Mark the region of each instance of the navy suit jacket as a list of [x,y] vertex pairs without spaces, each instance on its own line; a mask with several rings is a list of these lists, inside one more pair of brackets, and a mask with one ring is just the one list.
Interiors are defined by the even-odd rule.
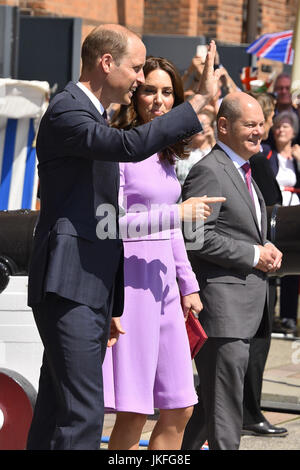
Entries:
[[114,301],[113,316],[122,315],[123,305],[123,245],[121,239],[98,239],[95,228],[103,216],[97,214],[97,209],[107,203],[114,211],[117,231],[119,176],[119,161],[140,161],[181,139],[186,138],[202,130],[196,114],[188,102],[181,104],[162,117],[155,118],[152,122],[127,131],[110,128],[85,93],[75,84],[70,82],[63,91],[54,97],[41,121],[37,139],[37,150],[41,205],[39,220],[35,232],[29,275],[28,304],[32,306],[40,302],[46,292],[53,292],[68,299],[99,309],[113,293]]

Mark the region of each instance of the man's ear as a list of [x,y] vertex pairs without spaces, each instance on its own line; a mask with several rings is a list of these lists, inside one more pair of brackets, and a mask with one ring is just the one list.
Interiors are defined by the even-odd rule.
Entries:
[[228,123],[229,125],[227,118],[223,117],[220,117],[217,124],[218,130],[219,133],[223,135],[227,135],[228,131]]
[[110,53],[106,53],[100,58],[98,63],[98,67],[100,67],[104,73],[108,74],[109,73],[114,62],[113,58]]

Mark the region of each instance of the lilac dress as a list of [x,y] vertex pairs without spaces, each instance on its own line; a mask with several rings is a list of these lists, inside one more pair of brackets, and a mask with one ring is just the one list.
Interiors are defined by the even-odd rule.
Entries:
[[126,334],[121,335],[116,345],[108,349],[103,366],[104,395],[106,411],[125,411],[146,414],[153,414],[154,408],[165,409],[181,408],[193,405],[197,402],[194,386],[192,364],[185,323],[179,296],[199,291],[199,287],[187,257],[182,234],[175,217],[171,217],[170,230],[157,231],[152,225],[152,234],[148,235],[144,232],[135,237],[135,222],[136,210],[141,211],[141,219],[146,215],[148,229],[151,215],[163,212],[162,204],[175,205],[180,195],[180,185],[177,179],[174,166],[167,161],[163,161],[155,154],[142,162],[120,164],[120,205],[126,208],[125,222],[128,238],[124,234],[124,222],[122,222],[124,246],[125,304],[121,322]]

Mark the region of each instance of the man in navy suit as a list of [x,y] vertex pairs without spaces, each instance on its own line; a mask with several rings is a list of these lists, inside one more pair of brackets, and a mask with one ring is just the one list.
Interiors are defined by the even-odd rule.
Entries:
[[104,214],[99,208],[110,207],[115,217],[117,231],[119,174],[118,161],[141,161],[161,149],[202,130],[196,114],[206,105],[217,90],[218,73],[213,70],[215,44],[211,43],[199,91],[189,103],[184,103],[150,123],[128,131],[109,128],[103,115],[111,103],[129,104],[134,91],[144,80],[145,45],[135,34],[116,24],[97,27],[85,40],[82,47],[82,73],[78,83],[69,83],[64,90],[53,98],[41,122],[37,139],[41,203],[40,217],[36,228],[29,277],[28,302],[32,309],[45,349],[41,371],[38,395],[27,445],[27,449],[99,449],[104,415],[101,367],[107,345],[112,345],[122,330],[120,324],[111,332],[111,316],[120,317],[123,307],[123,247],[118,235],[104,239],[98,238],[96,229]]

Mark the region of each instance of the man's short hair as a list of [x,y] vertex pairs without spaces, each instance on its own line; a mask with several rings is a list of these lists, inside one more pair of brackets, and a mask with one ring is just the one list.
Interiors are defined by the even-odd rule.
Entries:
[[124,33],[121,28],[117,30],[105,28],[100,26],[92,30],[92,31],[85,39],[83,43],[81,52],[82,64],[84,69],[90,70],[94,67],[97,60],[100,56],[109,52],[118,66],[122,58],[127,53],[128,36],[124,27]]
[[232,122],[236,121],[237,119],[241,117],[241,106],[239,100],[235,98],[231,98],[229,99],[225,97],[222,101],[217,115],[217,124],[218,122],[220,117],[224,117]]

